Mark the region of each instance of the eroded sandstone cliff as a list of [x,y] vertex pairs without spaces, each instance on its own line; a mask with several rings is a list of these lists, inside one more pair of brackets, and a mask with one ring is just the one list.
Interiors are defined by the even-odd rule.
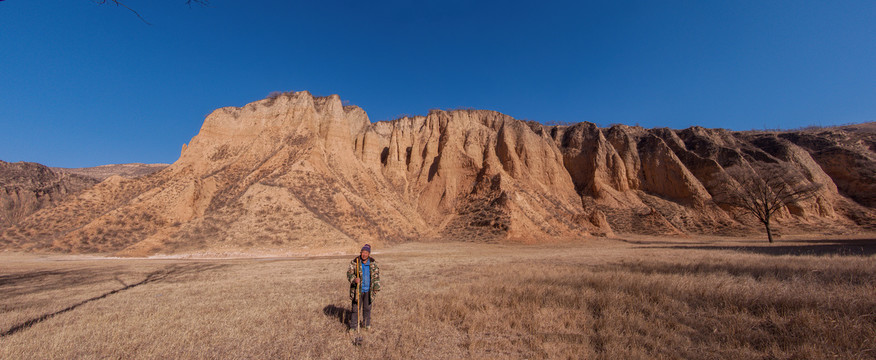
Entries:
[[874,134],[837,129],[803,132],[772,133],[736,132],[695,127],[683,130],[645,129],[620,125],[605,129],[586,122],[570,126],[546,126],[483,110],[433,111],[425,115],[372,124],[361,107],[343,106],[339,96],[316,97],[297,91],[238,107],[220,108],[207,117],[200,132],[183,149],[179,160],[162,171],[136,179],[112,177],[66,202],[36,213],[1,234],[0,242],[11,248],[81,252],[114,252],[124,255],[201,251],[294,252],[342,250],[363,242],[380,243],[437,239],[498,242],[537,242],[579,239],[621,232],[656,234],[744,234],[758,231],[754,220],[735,210],[718,206],[712,198],[725,167],[763,162],[787,163],[808,181],[824,185],[816,197],[783,210],[776,219],[786,231],[856,231],[874,226]]

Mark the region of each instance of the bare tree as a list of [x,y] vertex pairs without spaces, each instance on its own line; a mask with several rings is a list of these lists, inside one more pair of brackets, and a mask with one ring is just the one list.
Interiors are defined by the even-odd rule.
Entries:
[[[130,11],[134,14],[142,21],[148,25],[152,25],[147,21],[135,10],[119,0],[91,0],[95,3],[101,5],[111,3],[124,8]],[[190,7],[193,3],[198,5],[207,6],[209,5],[209,0],[186,0],[184,3]]]
[[775,212],[788,205],[814,197],[822,185],[815,183],[809,182],[803,178],[797,170],[790,166],[781,164],[765,164],[749,168],[736,165],[725,170],[727,176],[723,178],[718,191],[713,197],[717,203],[724,204],[740,208],[756,217],[765,227],[769,242],[773,242],[771,227],[771,219]]

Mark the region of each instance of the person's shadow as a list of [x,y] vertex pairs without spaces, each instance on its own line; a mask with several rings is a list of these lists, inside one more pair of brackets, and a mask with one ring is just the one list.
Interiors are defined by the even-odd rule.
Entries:
[[348,310],[348,309],[336,306],[333,303],[324,307],[323,312],[327,316],[335,318],[341,323],[345,325],[348,324],[352,314],[352,311]]

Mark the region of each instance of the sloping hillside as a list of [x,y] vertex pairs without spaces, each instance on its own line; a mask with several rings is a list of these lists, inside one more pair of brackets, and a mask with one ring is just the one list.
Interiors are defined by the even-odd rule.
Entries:
[[55,172],[80,175],[97,179],[101,181],[113,175],[118,175],[127,178],[135,178],[147,175],[162,170],[170,164],[154,164],[130,163],[128,164],[112,164],[93,167],[77,168],[50,168]]

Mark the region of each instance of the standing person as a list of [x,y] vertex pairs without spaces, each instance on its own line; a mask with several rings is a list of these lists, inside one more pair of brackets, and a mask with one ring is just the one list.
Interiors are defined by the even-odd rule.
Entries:
[[369,244],[365,244],[362,248],[359,256],[352,260],[347,271],[347,277],[350,282],[350,294],[352,301],[352,313],[349,331],[355,331],[359,322],[358,316],[359,304],[357,301],[357,289],[359,293],[358,301],[361,301],[362,320],[365,330],[370,330],[371,326],[371,306],[376,292],[380,290],[380,276],[379,269],[373,257],[370,257],[371,247]]

